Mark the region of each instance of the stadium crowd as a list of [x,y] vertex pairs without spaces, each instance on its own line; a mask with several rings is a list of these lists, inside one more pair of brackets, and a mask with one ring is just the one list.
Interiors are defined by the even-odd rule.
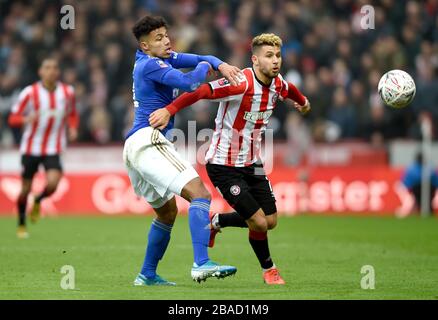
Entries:
[[[76,1],[44,0],[20,1],[0,0],[0,146],[9,146],[18,140],[19,132],[11,130],[7,125],[7,116],[19,90],[37,79],[38,61],[49,54],[59,57],[63,71],[62,80],[75,86],[77,105],[81,120],[79,142],[104,144],[122,141],[131,124],[133,114],[132,93],[132,68],[137,44],[130,30],[137,19],[147,14],[163,15],[169,22],[174,51],[212,54],[241,68],[250,66],[250,43],[253,36],[262,32],[274,32],[283,38],[283,60],[282,75],[299,87],[312,103],[312,112],[303,118],[290,108],[278,104],[270,124],[278,139],[298,140],[302,143],[354,139],[364,140],[381,147],[388,139],[401,138],[420,139],[419,119],[429,114],[438,124],[438,0],[417,1],[389,0],[337,0],[333,1],[313,0],[288,1],[284,0],[201,1],[193,0],[123,0]],[[376,88],[381,75],[391,69],[402,69],[412,74],[417,86],[417,93],[412,106],[402,110],[394,110],[381,104]],[[197,129],[213,127],[217,104],[201,101],[192,109],[186,109],[177,116],[176,126],[185,129],[189,120],[196,120]],[[69,3],[75,8],[75,30],[63,30],[60,26],[60,7]],[[361,29],[361,6],[371,3],[375,10],[375,29]],[[434,138],[438,139],[438,131],[435,127]]]

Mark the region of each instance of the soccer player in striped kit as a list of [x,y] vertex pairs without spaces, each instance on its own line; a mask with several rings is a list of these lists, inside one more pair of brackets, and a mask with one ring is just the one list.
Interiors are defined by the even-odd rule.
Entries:
[[67,143],[66,128],[68,128],[68,139],[72,141],[76,140],[79,121],[75,106],[74,88],[58,80],[60,75],[59,62],[55,59],[50,57],[43,59],[38,72],[40,80],[24,88],[19,95],[18,100],[13,106],[7,122],[12,127],[23,127],[23,133],[21,139],[20,147],[22,170],[22,187],[17,202],[19,216],[17,234],[18,238],[28,238],[28,233],[26,227],[26,209],[28,196],[30,192],[34,175],[42,164],[45,170],[47,183],[45,188],[41,194],[35,196],[34,203],[31,213],[31,221],[36,222],[39,217],[41,200],[53,194],[62,176],[62,167],[60,157],[61,153],[65,150]]
[[161,128],[166,125],[170,117],[183,108],[192,104],[201,99],[208,99],[220,102],[215,122],[216,128],[206,157],[208,174],[213,184],[221,193],[225,199],[237,212],[211,215],[211,233],[209,246],[213,247],[215,234],[223,227],[249,227],[249,241],[263,269],[263,277],[265,284],[280,285],[285,283],[271,258],[268,243],[267,231],[274,228],[277,223],[277,212],[274,195],[269,181],[265,174],[261,161],[260,152],[262,136],[278,99],[291,98],[295,103],[295,108],[304,114],[310,110],[310,104],[294,85],[285,81],[280,74],[282,40],[274,34],[261,34],[252,40],[252,57],[253,67],[244,69],[242,78],[238,86],[230,86],[227,80],[221,79],[202,85],[195,92],[183,94],[166,107],[151,114],[149,121],[153,127]]

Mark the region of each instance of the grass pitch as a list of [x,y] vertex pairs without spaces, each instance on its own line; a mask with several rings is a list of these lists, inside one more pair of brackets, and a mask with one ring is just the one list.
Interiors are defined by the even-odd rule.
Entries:
[[[170,245],[158,269],[158,273],[167,279],[177,283],[177,287],[134,287],[132,283],[142,264],[151,217],[71,217],[45,218],[35,225],[29,225],[30,239],[18,240],[15,235],[16,218],[0,218],[0,299],[185,299],[189,300],[210,299],[438,299],[438,219],[413,217],[401,220],[395,218],[302,216],[280,218],[277,228],[268,234],[272,256],[287,284],[283,286],[269,287],[263,284],[260,267],[247,239],[247,229],[228,228],[218,235],[215,247],[210,250],[210,258],[219,262],[234,265],[239,269],[236,275],[222,280],[212,278],[200,284],[193,282],[190,277],[192,253],[187,217],[179,216],[173,230]],[[72,265],[75,271],[75,290],[63,290],[60,285],[63,275],[60,270],[63,265]],[[365,265],[373,266],[375,273],[375,289],[361,290],[361,268]]]

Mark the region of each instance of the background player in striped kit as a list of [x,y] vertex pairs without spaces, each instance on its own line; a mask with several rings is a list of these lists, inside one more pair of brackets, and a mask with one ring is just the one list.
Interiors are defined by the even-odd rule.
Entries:
[[35,196],[34,203],[31,213],[31,219],[34,223],[38,220],[40,212],[40,204],[42,199],[54,193],[62,176],[62,167],[59,155],[64,151],[67,143],[66,126],[68,127],[68,139],[73,142],[77,137],[77,129],[79,122],[75,107],[74,87],[59,81],[60,72],[58,60],[52,58],[46,58],[42,61],[38,73],[41,80],[24,88],[19,95],[18,101],[13,106],[8,120],[10,127],[24,127],[20,145],[22,172],[22,188],[17,201],[19,216],[17,234],[19,238],[29,237],[26,228],[26,209],[28,196],[31,190],[33,178],[41,163],[46,171],[47,185],[41,194]]
[[238,86],[231,86],[224,78],[201,86],[195,92],[182,95],[165,108],[156,111],[151,115],[149,120],[152,126],[160,128],[166,126],[170,117],[183,108],[192,104],[201,99],[210,99],[220,102],[216,120],[216,128],[206,157],[208,174],[213,184],[236,211],[228,214],[217,214],[212,216],[210,246],[213,246],[215,233],[222,227],[249,227],[249,241],[263,269],[263,278],[266,284],[285,284],[270,256],[267,234],[267,230],[275,228],[277,221],[277,212],[274,195],[269,181],[264,172],[260,154],[262,135],[264,131],[278,99],[290,98],[295,101],[295,107],[302,113],[307,113],[310,109],[310,104],[294,85],[285,81],[279,73],[281,66],[281,39],[273,34],[262,34],[252,39],[252,56],[253,68],[243,69],[243,77]]

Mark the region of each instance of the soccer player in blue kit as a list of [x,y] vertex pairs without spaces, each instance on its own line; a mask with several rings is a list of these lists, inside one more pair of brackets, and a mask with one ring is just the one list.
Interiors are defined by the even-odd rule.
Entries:
[[[234,85],[238,85],[240,69],[227,64],[215,57],[173,52],[167,32],[167,23],[162,17],[146,16],[137,22],[132,30],[139,44],[133,71],[133,96],[135,111],[135,116],[132,129],[128,132],[124,146],[123,157],[131,183],[137,195],[142,196],[154,209],[157,216],[153,221],[149,232],[146,253],[142,269],[134,281],[134,285],[176,285],[160,277],[156,272],[159,260],[161,260],[169,243],[171,230],[177,214],[175,193],[190,202],[188,217],[194,254],[194,262],[191,271],[192,279],[199,282],[211,277],[223,278],[236,273],[237,269],[232,266],[220,265],[210,260],[208,254],[208,246],[210,234],[209,223],[209,213],[211,196],[193,167],[177,153],[172,143],[165,137],[167,132],[173,128],[173,118],[163,130],[154,129],[149,123],[149,116],[152,112],[169,104],[176,98],[179,89],[190,91],[196,90],[206,78],[211,69],[218,70]],[[191,72],[183,73],[177,68],[195,68]]]

